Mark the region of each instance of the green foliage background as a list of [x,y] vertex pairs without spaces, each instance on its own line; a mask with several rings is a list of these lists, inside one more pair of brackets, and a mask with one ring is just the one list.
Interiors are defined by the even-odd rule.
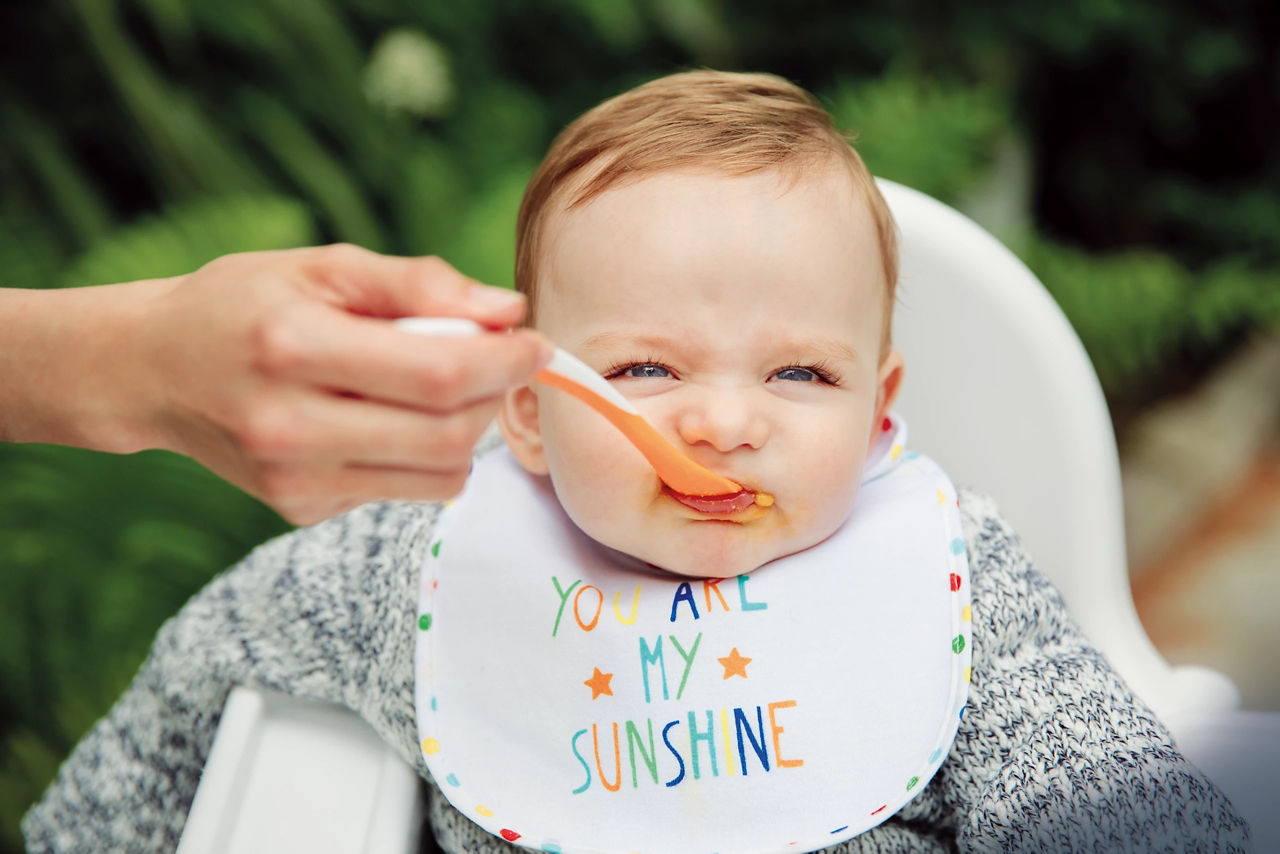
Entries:
[[[658,74],[698,66],[774,71],[818,92],[844,126],[856,129],[871,170],[964,207],[969,193],[999,172],[1000,152],[1026,152],[1026,216],[995,227],[1042,278],[1077,327],[1119,415],[1170,391],[1249,332],[1280,323],[1280,7],[1269,0],[1236,0],[1211,12],[1192,2],[1089,0],[1082,2],[765,2],[761,0],[545,0],[536,2],[389,0],[10,0],[0,15],[0,278],[17,287],[60,287],[184,273],[225,252],[343,240],[398,254],[438,253],[478,279],[510,285],[514,213],[524,184],[556,129],[601,99]],[[122,691],[160,622],[215,573],[287,526],[273,513],[188,461],[158,451],[118,458],[51,446],[0,446],[0,847],[18,849],[17,822],[79,737]]]

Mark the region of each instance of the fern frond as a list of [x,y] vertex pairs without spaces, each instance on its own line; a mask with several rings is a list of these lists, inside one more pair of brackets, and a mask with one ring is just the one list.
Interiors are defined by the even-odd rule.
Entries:
[[173,205],[160,214],[146,216],[115,231],[93,245],[72,266],[64,278],[64,285],[93,285],[185,274],[226,253],[286,248],[310,244],[316,241],[316,228],[305,206],[296,200],[275,195],[240,195],[224,197],[207,197]]

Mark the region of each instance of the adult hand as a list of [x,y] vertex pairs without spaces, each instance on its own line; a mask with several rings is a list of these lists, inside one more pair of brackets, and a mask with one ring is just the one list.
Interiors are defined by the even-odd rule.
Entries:
[[[523,296],[470,281],[440,259],[388,257],[347,245],[225,256],[190,274],[170,279],[55,292],[27,292],[28,334],[14,345],[31,357],[43,348],[54,361],[52,388],[24,391],[36,419],[0,419],[0,438],[57,442],[126,453],[156,446],[184,453],[273,506],[292,523],[309,524],[373,499],[442,499],[456,494],[464,483],[475,443],[495,415],[505,389],[525,381],[550,359],[550,346],[530,329],[468,338],[430,339],[397,330],[388,319],[418,315],[464,316],[497,331],[519,324],[525,310]],[[30,298],[37,293],[62,303],[56,322]]]

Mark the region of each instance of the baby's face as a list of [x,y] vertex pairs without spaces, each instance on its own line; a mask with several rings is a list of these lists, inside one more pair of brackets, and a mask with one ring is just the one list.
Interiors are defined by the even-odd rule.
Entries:
[[847,176],[833,168],[788,187],[775,173],[736,177],[699,173],[664,173],[606,192],[578,210],[556,212],[548,223],[536,312],[538,329],[609,379],[657,430],[697,462],[754,490],[772,493],[775,503],[725,514],[699,511],[666,489],[642,456],[604,419],[565,393],[537,385],[511,394],[504,415],[504,431],[519,460],[534,473],[550,473],[558,497],[575,524],[597,541],[677,574],[730,577],[820,542],[834,532],[850,514],[869,447],[901,376],[899,355],[880,360],[884,282],[876,235],[870,214]]

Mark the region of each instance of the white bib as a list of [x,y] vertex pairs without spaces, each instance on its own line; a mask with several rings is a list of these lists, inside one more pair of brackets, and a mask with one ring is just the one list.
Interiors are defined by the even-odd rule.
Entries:
[[931,459],[901,451],[906,427],[896,415],[873,452],[851,518],[825,542],[736,578],[703,581],[664,573],[602,547],[583,534],[562,511],[547,479],[529,476],[503,448],[479,459],[463,494],[445,511],[423,567],[416,655],[415,709],[427,767],[451,803],[485,830],[543,852],[799,852],[825,848],[880,824],[922,790],[950,750],[967,695],[970,663],[969,575],[953,485]]

